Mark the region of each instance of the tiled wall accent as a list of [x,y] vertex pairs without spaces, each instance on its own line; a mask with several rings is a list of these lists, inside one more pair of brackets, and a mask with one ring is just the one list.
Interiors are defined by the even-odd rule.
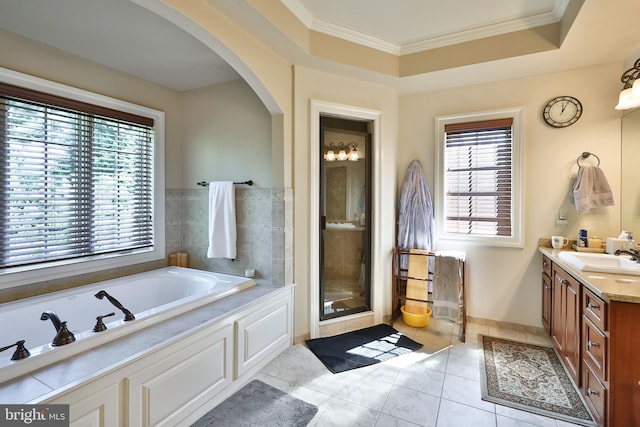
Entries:
[[208,189],[182,190],[166,190],[166,241],[167,255],[173,252],[189,252],[190,267],[211,271],[240,275],[244,275],[245,269],[255,269],[258,283],[272,284],[280,286],[293,281],[292,218],[292,189],[250,188],[236,187],[237,248],[237,258],[233,260],[219,258],[211,259],[206,257],[208,242]]
[[280,188],[272,190],[272,247],[271,251],[272,259],[272,283],[277,286],[282,286],[293,283],[293,190],[290,188]]

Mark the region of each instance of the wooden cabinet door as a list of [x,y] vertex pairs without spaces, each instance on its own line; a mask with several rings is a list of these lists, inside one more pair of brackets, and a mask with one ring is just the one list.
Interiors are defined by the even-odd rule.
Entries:
[[579,283],[572,278],[567,278],[567,283],[565,288],[566,326],[566,331],[564,347],[564,357],[567,368],[575,381],[576,385],[580,386],[580,377],[579,373],[580,365],[580,344],[581,340],[580,331],[580,292],[581,288]]
[[542,278],[542,322],[544,327],[548,334],[552,333],[551,332],[551,312],[552,290],[551,281],[550,277],[543,273]]
[[564,298],[565,291],[564,290],[566,286],[563,282],[564,280],[557,270],[554,269],[552,285],[552,300],[551,304],[552,308],[551,331],[551,337],[554,344],[559,353],[563,354],[564,350],[565,332],[565,321]]
[[581,284],[562,269],[554,266],[553,271],[552,296],[552,331],[551,338],[566,366],[576,385],[580,386],[580,348],[581,338],[580,334],[581,316]]

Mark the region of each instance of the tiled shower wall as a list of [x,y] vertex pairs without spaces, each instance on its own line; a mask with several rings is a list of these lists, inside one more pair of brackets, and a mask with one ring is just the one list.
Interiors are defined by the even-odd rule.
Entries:
[[257,282],[261,284],[271,284],[282,286],[292,282],[292,219],[286,212],[292,212],[292,191],[288,189],[256,188],[245,188],[238,186],[235,191],[237,234],[237,258],[233,260],[220,258],[210,259],[206,257],[208,242],[208,189],[182,190],[166,190],[166,242],[167,256],[174,252],[185,252],[189,254],[190,267],[210,271],[240,275],[244,275],[246,269],[255,269]]

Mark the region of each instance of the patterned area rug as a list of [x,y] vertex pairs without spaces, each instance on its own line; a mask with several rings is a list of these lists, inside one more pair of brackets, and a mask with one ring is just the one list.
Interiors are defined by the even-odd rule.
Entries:
[[479,342],[482,346],[481,363],[482,399],[491,402],[586,426],[596,426],[581,397],[572,383],[562,365],[557,354],[553,348],[539,346],[479,335]]

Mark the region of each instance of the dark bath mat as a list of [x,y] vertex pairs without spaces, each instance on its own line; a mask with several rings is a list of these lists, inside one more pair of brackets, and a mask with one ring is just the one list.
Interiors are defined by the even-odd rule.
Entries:
[[422,344],[416,342],[386,324],[380,324],[375,326],[334,336],[307,340],[306,343],[308,347],[332,373],[337,373],[378,363],[416,350],[422,347]]
[[253,380],[206,414],[192,425],[192,427],[226,426],[241,427],[306,427],[318,410],[316,406],[309,404],[258,380]]

